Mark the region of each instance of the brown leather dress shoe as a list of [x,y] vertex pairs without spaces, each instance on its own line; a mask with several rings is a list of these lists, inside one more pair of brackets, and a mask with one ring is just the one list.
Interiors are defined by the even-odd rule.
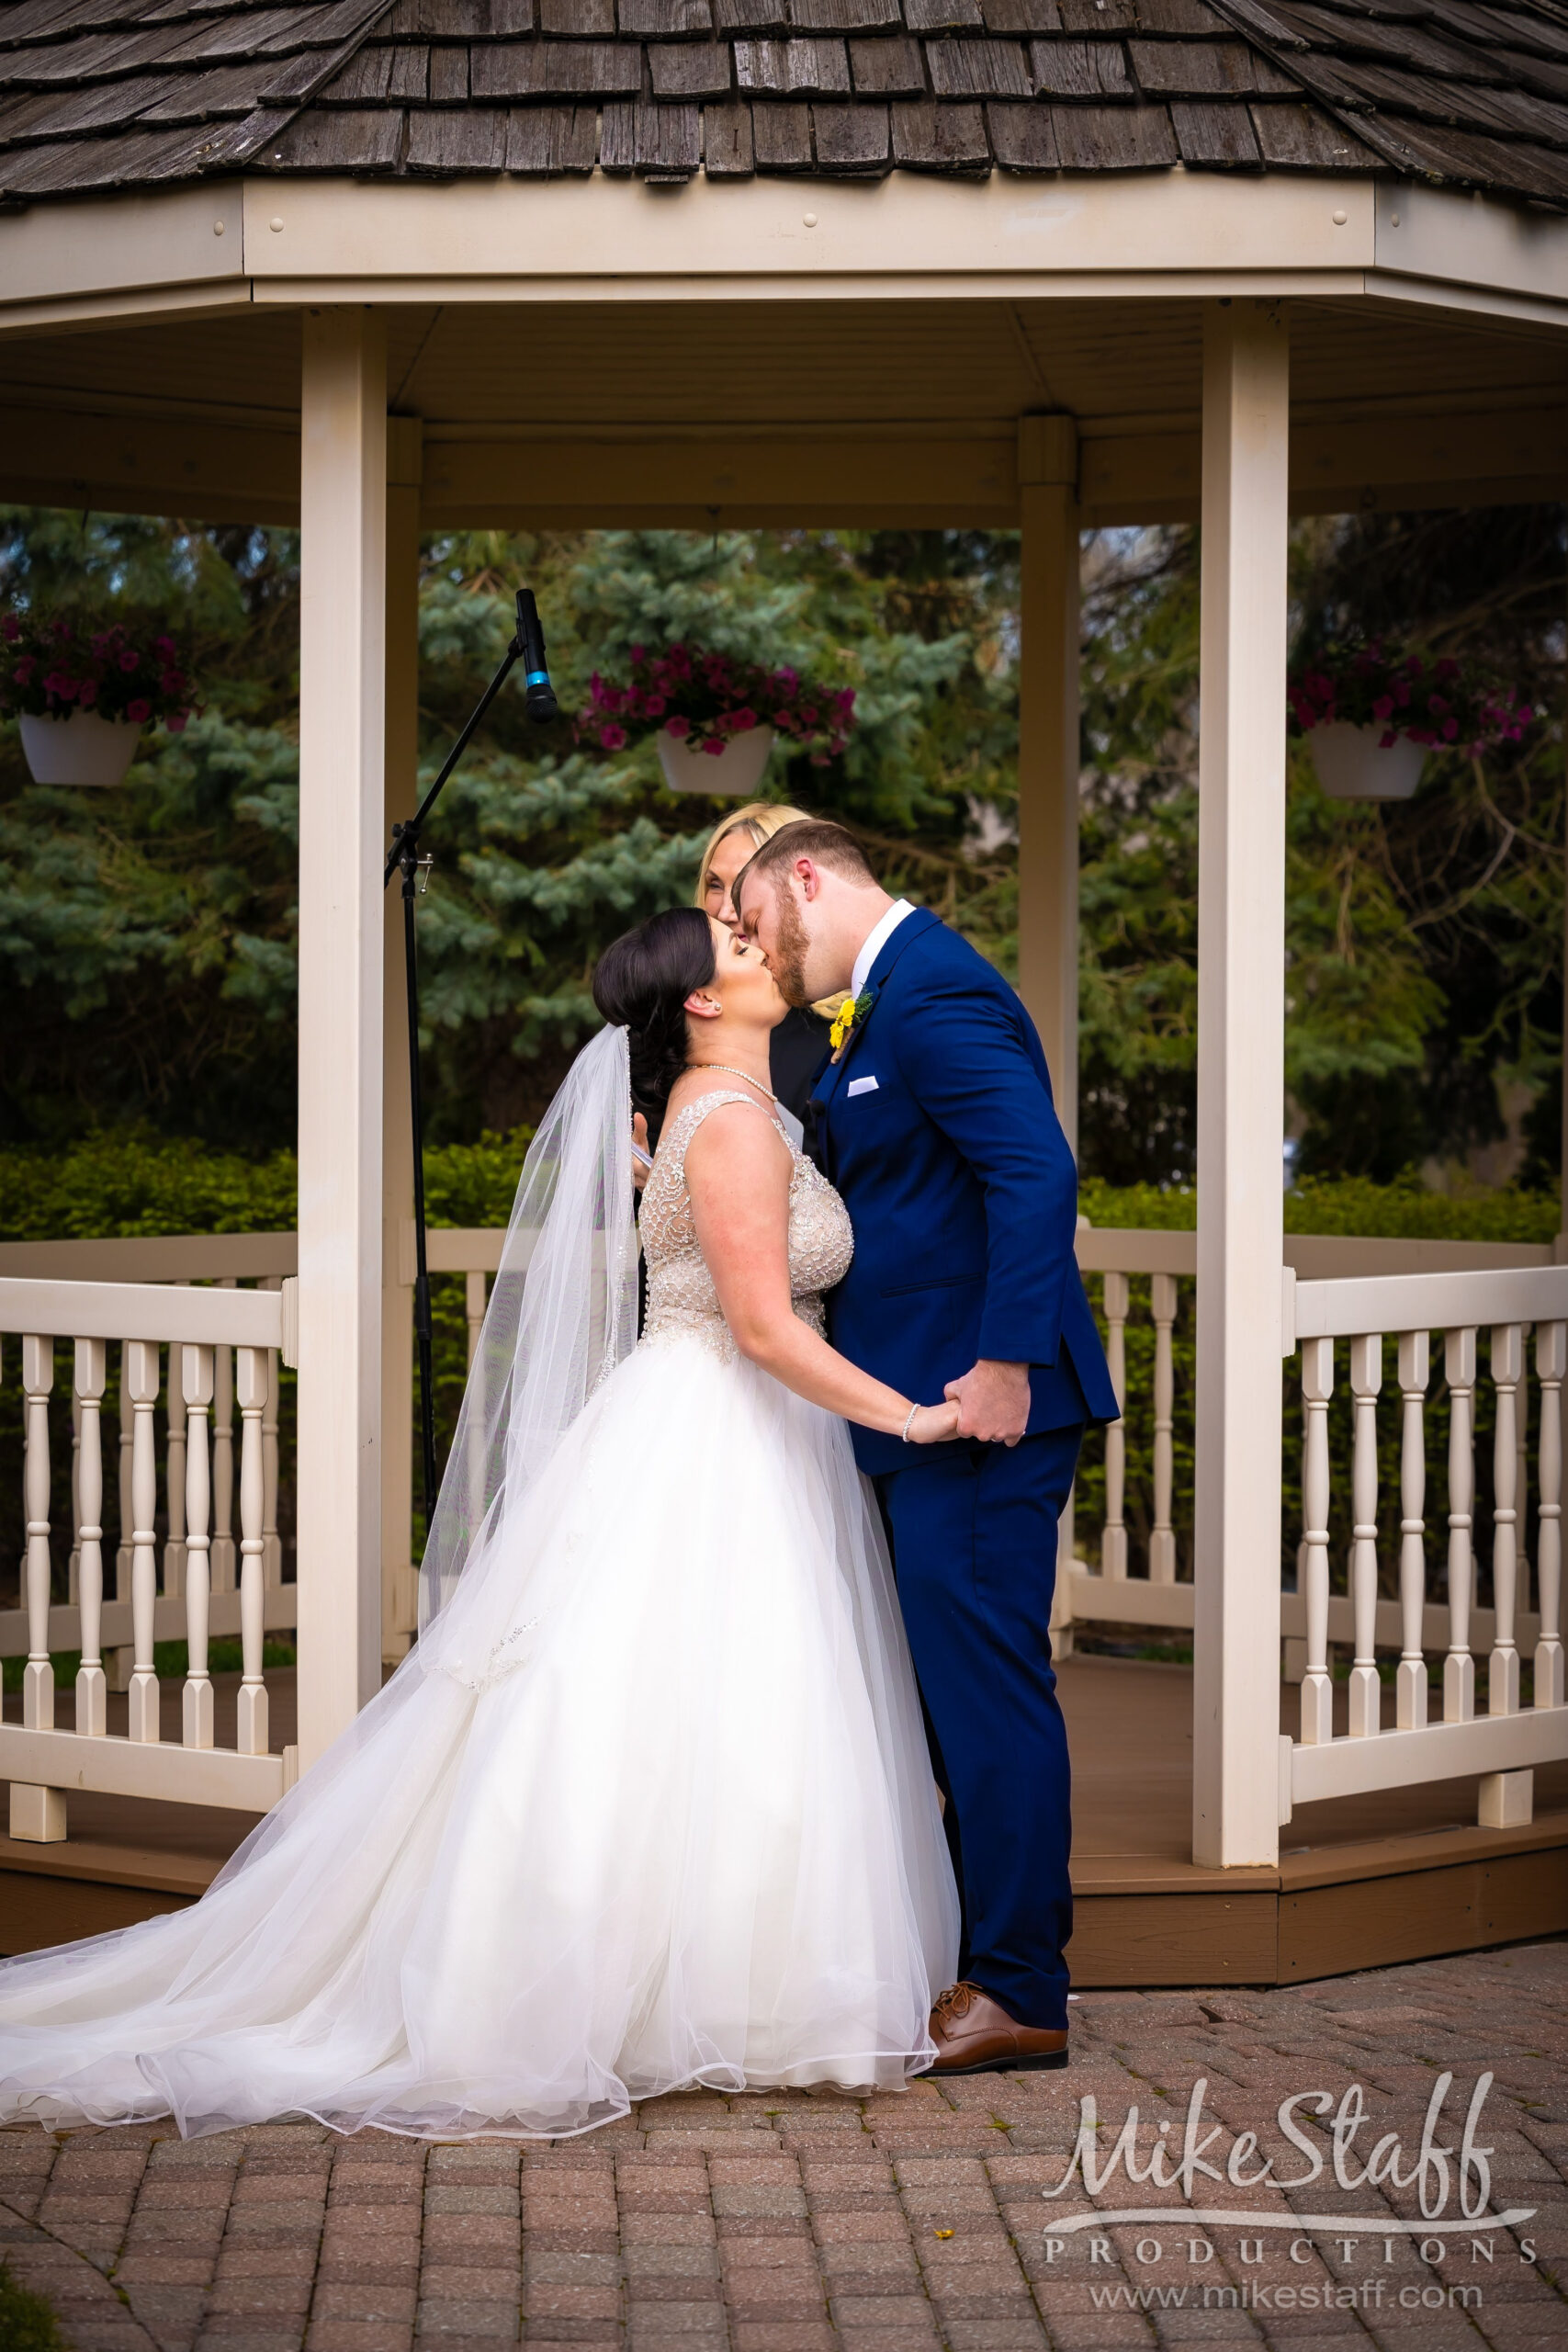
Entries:
[[1068,2058],[1066,2030],[1033,2029],[1019,2025],[978,1984],[962,1981],[939,1995],[931,2015],[930,2032],[939,2052],[930,2073],[939,2075],[956,2075],[995,2071],[1036,2071],[1066,2067]]

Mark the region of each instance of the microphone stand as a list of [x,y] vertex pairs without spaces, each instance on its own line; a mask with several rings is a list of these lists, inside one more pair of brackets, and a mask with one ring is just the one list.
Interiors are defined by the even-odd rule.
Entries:
[[558,705],[548,678],[545,639],[534,592],[521,589],[516,594],[516,629],[502,662],[451,748],[434,782],[410,820],[395,824],[383,877],[384,890],[397,873],[401,873],[411,1114],[412,1126],[415,1249],[414,1321],[419,1369],[423,1478],[427,1537],[435,1505],[437,1487],[434,1433],[433,1339],[427,1256],[415,918],[415,901],[422,867],[427,871],[433,861],[419,854],[424,823],[469,742],[518,662],[525,662],[525,702],[530,718],[542,726],[557,716]]

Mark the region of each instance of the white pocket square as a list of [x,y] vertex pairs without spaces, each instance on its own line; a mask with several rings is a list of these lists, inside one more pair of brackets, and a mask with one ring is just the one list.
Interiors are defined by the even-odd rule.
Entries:
[[850,1097],[878,1091],[878,1081],[875,1076],[868,1075],[851,1080],[847,1088],[847,1095]]

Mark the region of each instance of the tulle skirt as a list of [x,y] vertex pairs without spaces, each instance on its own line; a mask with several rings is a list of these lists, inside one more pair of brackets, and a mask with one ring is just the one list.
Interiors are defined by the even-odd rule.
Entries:
[[0,1964],[0,2119],[113,2125],[172,2115],[189,2135],[286,2115],[435,2136],[576,2133],[626,2114],[631,2101],[687,2086],[899,2086],[934,2055],[925,2030],[931,1995],[955,1974],[959,1912],[885,1547],[841,1424],[692,1334],[640,1345],[597,1393],[522,1503],[501,1513],[450,1602],[378,1698],[248,1838],[198,1905],[109,1935]]

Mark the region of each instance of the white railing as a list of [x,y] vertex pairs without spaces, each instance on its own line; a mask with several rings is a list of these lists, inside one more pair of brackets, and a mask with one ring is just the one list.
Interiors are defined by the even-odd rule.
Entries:
[[[1530,1819],[1532,1767],[1568,1756],[1561,1615],[1562,1410],[1568,1343],[1568,1267],[1286,1282],[1286,1348],[1300,1351],[1303,1414],[1301,1593],[1305,1644],[1298,1738],[1281,1738],[1280,1821],[1296,1804],[1480,1773],[1482,1824],[1508,1827]],[[1336,1736],[1328,1648],[1331,1636],[1328,1409],[1335,1385],[1335,1341],[1347,1342],[1353,1419],[1348,1611],[1353,1645],[1348,1732]],[[1391,1341],[1401,1403],[1399,1593],[1394,1640],[1380,1639],[1377,1408]],[[1427,1597],[1425,1409],[1433,1370],[1432,1333],[1439,1332],[1450,1412],[1446,1506],[1447,1603],[1436,1624]],[[1494,1400],[1492,1575],[1494,1605],[1483,1621],[1474,1606],[1474,1404],[1483,1333]],[[1537,1453],[1539,1611],[1527,1616],[1529,1570],[1521,1542],[1528,1473],[1527,1343],[1532,1335],[1540,1400]],[[1393,1725],[1383,1725],[1378,1647],[1398,1647]],[[1440,1645],[1444,1658],[1441,1721],[1429,1723],[1427,1652]],[[1520,1643],[1533,1641],[1534,1706],[1520,1705]],[[1486,1714],[1476,1716],[1475,1647],[1486,1655]]]
[[[1173,1521],[1174,1336],[1179,1307],[1179,1283],[1196,1277],[1196,1236],[1191,1231],[1084,1227],[1077,1234],[1077,1258],[1094,1297],[1100,1276],[1112,1380],[1127,1418],[1104,1433],[1106,1498],[1099,1567],[1065,1555],[1053,1631],[1060,1649],[1070,1650],[1073,1624],[1107,1623],[1166,1634],[1193,1630],[1194,1589],[1190,1574],[1180,1582]],[[1301,1282],[1460,1272],[1482,1274],[1551,1268],[1554,1261],[1551,1245],[1477,1243],[1448,1240],[1292,1235],[1285,1238],[1284,1263]],[[1152,1459],[1152,1524],[1144,1560],[1133,1558],[1124,1517],[1124,1466],[1130,1437],[1140,1429],[1140,1415],[1147,1415]],[[1131,1315],[1145,1311],[1155,1329],[1152,1396],[1129,1402],[1125,1376],[1125,1335]],[[1293,1681],[1304,1671],[1305,1601],[1298,1592],[1282,1595],[1285,1673]],[[1344,1645],[1354,1638],[1353,1605],[1347,1596],[1332,1595],[1328,1639]],[[1403,1621],[1397,1601],[1378,1601],[1377,1644],[1398,1648]],[[1428,1603],[1423,1623],[1427,1650],[1447,1645],[1447,1609]],[[1478,1612],[1477,1628],[1491,1639],[1491,1611]]]
[[[1349,1340],[1358,1429],[1353,1556],[1345,1593],[1329,1590],[1326,1544],[1302,1542],[1295,1589],[1280,1597],[1284,1670],[1322,1729],[1330,1645],[1352,1647],[1350,1734],[1291,1742],[1281,1770],[1283,1804],[1454,1773],[1518,1774],[1562,1726],[1530,1720],[1562,1706],[1560,1588],[1562,1324],[1539,1303],[1566,1278],[1549,1247],[1329,1237],[1287,1237],[1284,1253],[1301,1333],[1316,1341]],[[1145,1312],[1154,1330],[1150,1387],[1105,1434],[1105,1510],[1098,1569],[1065,1555],[1054,1628],[1064,1650],[1077,1623],[1191,1632],[1195,1589],[1178,1560],[1176,1331],[1197,1260],[1192,1232],[1081,1227],[1078,1261],[1105,1308],[1112,1377],[1125,1403],[1128,1322]],[[1425,1480],[1423,1417],[1433,1331],[1518,1332],[1519,1369],[1502,1342],[1497,1449],[1511,1453],[1514,1502],[1499,1469],[1501,1548],[1492,1559],[1496,1606],[1476,1607],[1472,1582],[1455,1572],[1456,1609],[1428,1594],[1415,1528],[1401,1527],[1399,1597],[1378,1594],[1374,1404],[1379,1321],[1397,1357],[1404,1434],[1404,1521],[1423,1519],[1413,1487]],[[211,1399],[197,1395],[170,1413],[164,1589],[153,1597],[152,1637],[176,1639],[187,1623],[186,1497],[197,1464],[186,1443],[186,1411],[211,1439],[211,1510],[204,1586],[211,1633],[243,1629],[224,1512],[227,1346],[217,1346]],[[0,1246],[0,1273],[139,1275],[156,1283],[279,1281],[294,1265],[294,1236],[277,1234]],[[432,1229],[431,1272],[463,1276],[470,1366],[502,1228]],[[277,1582],[276,1377],[261,1419],[265,1626],[295,1623],[295,1589]],[[1523,1525],[1530,1407],[1525,1328],[1532,1324],[1540,1405],[1538,1609],[1529,1608],[1529,1566],[1507,1510]],[[136,1680],[135,1569],[131,1544],[121,1545],[115,1596],[101,1604],[102,1650]],[[47,1646],[87,1649],[78,1589],[92,1525],[77,1468],[70,1602],[51,1607]],[[1444,1361],[1458,1397],[1448,1500],[1451,1544],[1467,1540],[1464,1340]],[[1125,1512],[1129,1432],[1144,1437],[1151,1472],[1147,1540],[1134,1558]],[[1396,1730],[1438,1734],[1417,1749],[1371,1731],[1379,1653],[1397,1656]],[[1327,1467],[1326,1395],[1305,1396],[1313,1532],[1327,1529],[1316,1490]],[[129,1378],[121,1381],[122,1527],[141,1525],[131,1493],[138,1408]],[[1445,1655],[1455,1696],[1437,1725],[1421,1721],[1427,1657]],[[0,1613],[0,1653],[38,1655],[27,1609]],[[1520,1716],[1506,1660],[1534,1648],[1537,1705]],[[1495,1659],[1483,1721],[1462,1712],[1475,1653]],[[1473,1296],[1473,1321],[1455,1324],[1447,1283]],[[412,1285],[412,1226],[400,1234],[397,1279]],[[77,1465],[86,1422],[98,1415],[85,1395],[73,1403]],[[403,1626],[408,1576],[399,1579],[388,1622]],[[214,1293],[157,1292],[163,1306]],[[1372,1302],[1399,1297],[1407,1326]],[[389,1521],[402,1511],[401,1486],[386,1498]],[[1517,1780],[1505,1801],[1517,1810],[1525,1798]],[[1323,1380],[1321,1347],[1311,1377]]]
[[[11,1837],[51,1843],[66,1837],[66,1795],[76,1789],[261,1812],[275,1803],[294,1778],[294,1750],[271,1753],[263,1651],[267,1625],[295,1621],[294,1592],[268,1580],[267,1474],[276,1481],[277,1363],[293,1362],[294,1282],[271,1289],[198,1288],[0,1276],[0,1332],[18,1340],[24,1410],[25,1603],[26,1654],[20,1724],[0,1722],[0,1780],[9,1781]],[[73,1600],[55,1603],[51,1409],[59,1340],[71,1341]],[[224,1467],[209,1444],[221,1356],[232,1361],[232,1398],[240,1411],[238,1555],[226,1563],[215,1542],[212,1504]],[[102,1411],[111,1343],[119,1350],[122,1571],[112,1600],[106,1593]],[[243,1668],[234,1748],[216,1747],[209,1638],[232,1631],[241,1635]],[[179,1747],[163,1742],[154,1641],[184,1636],[188,1647]],[[158,1595],[156,1409],[167,1348],[172,1480],[163,1598]],[[130,1646],[127,1734],[108,1734],[107,1649],[118,1640]],[[80,1649],[72,1730],[57,1727],[53,1650]]]
[[[297,1272],[297,1236],[288,1232],[147,1237],[0,1244],[0,1280],[187,1284],[211,1282],[231,1289],[243,1281],[276,1290]],[[240,1631],[233,1527],[233,1350],[224,1345],[215,1351],[215,1385],[211,1413],[211,1540],[209,1551],[213,1634],[229,1638]],[[132,1407],[124,1379],[119,1387],[118,1464],[110,1465],[118,1496],[120,1537],[106,1573],[102,1640],[108,1690],[123,1692],[131,1670],[130,1566]],[[164,1494],[165,1534],[154,1621],[154,1640],[179,1639],[185,1539],[186,1435],[184,1400],[169,1396]],[[295,1587],[284,1582],[279,1519],[278,1385],[273,1363],[262,1424],[264,1558],[268,1632],[287,1630],[295,1624]],[[51,1611],[51,1643],[54,1650],[80,1648],[77,1531],[82,1517],[76,1474],[81,1407],[73,1399],[73,1538],[68,1565],[68,1599]],[[29,1639],[26,1607],[0,1611],[0,1658],[28,1655]]]

